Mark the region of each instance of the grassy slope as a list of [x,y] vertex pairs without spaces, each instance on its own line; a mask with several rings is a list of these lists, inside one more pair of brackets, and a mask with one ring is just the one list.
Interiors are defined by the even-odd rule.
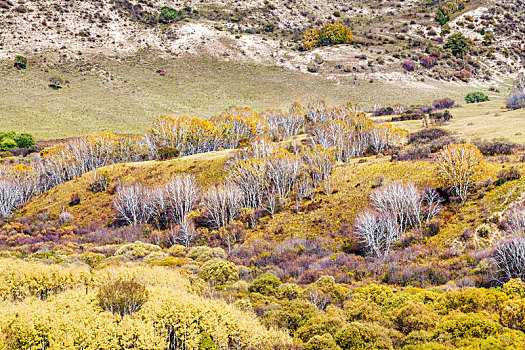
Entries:
[[[21,211],[22,215],[32,216],[45,212],[49,215],[58,216],[65,207],[68,212],[72,213],[78,222],[87,225],[94,222],[105,224],[114,218],[115,214],[111,205],[113,197],[111,191],[95,193],[89,190],[89,185],[92,179],[92,173],[88,173],[58,186],[31,200]],[[129,184],[139,182],[152,186],[159,186],[165,183],[175,174],[181,172],[194,173],[202,185],[206,185],[219,181],[224,174],[223,162],[230,151],[226,150],[203,154],[199,154],[161,162],[157,161],[152,161],[112,165],[98,170],[99,172],[108,171],[111,180],[110,189],[117,185],[121,181]],[[79,194],[82,199],[81,204],[69,208],[70,197],[75,193]]]
[[[412,181],[421,186],[429,186],[440,187],[440,181],[436,174],[436,165],[432,162],[425,161],[415,162],[389,162],[387,158],[368,157],[366,162],[360,163],[356,160],[349,164],[338,167],[332,175],[335,193],[330,196],[321,195],[316,197],[313,202],[306,201],[302,207],[302,213],[298,215],[290,208],[279,213],[266,224],[265,231],[271,233],[283,233],[274,238],[278,240],[288,237],[313,237],[319,234],[329,235],[331,233],[348,232],[357,214],[366,208],[371,193],[378,177],[384,177],[384,183],[395,181]],[[486,212],[490,214],[496,211],[501,211],[521,194],[524,180],[508,182],[502,186],[489,188],[484,196],[474,195],[472,200],[463,205],[450,208],[459,215],[448,213],[443,217],[444,223],[441,234],[431,239],[439,245],[443,241],[451,242],[467,228],[473,230],[484,221]],[[497,173],[505,167],[510,167],[509,163],[491,162],[486,163],[484,178],[496,179]],[[511,163],[523,172],[525,166],[514,159],[510,158]]]
[[[2,82],[0,89],[0,131],[12,130],[32,133],[39,139],[43,140],[76,136],[108,129],[115,132],[142,133],[148,128],[153,118],[159,115],[189,115],[207,117],[217,114],[232,105],[246,106],[259,110],[274,108],[288,108],[294,100],[304,104],[319,99],[324,99],[331,104],[351,102],[370,107],[375,103],[387,104],[400,103],[428,103],[434,99],[448,96],[458,99],[467,91],[465,86],[452,85],[441,82],[429,82],[424,92],[418,87],[392,82],[354,80],[353,74],[329,77],[297,72],[275,67],[214,60],[202,58],[190,58],[166,60],[152,58],[152,54],[143,53],[121,61],[98,58],[88,58],[90,64],[62,65],[45,70],[31,63],[27,70],[17,71],[11,67],[12,62],[0,62],[0,78]],[[58,91],[48,88],[48,79],[53,76],[59,76],[71,83]],[[155,73],[157,69],[166,70],[166,77]],[[86,72],[86,67],[92,67],[95,62],[99,67]]]
[[[439,186],[433,162],[390,162],[388,157],[369,157],[362,159],[354,159],[348,164],[341,164],[332,175],[334,193],[329,197],[320,192],[313,201],[305,200],[298,215],[295,211],[295,204],[288,205],[272,219],[268,217],[263,220],[264,224],[253,237],[262,235],[273,240],[279,240],[291,237],[313,237],[320,234],[328,236],[333,233],[346,233],[357,215],[365,208],[377,177],[384,177],[384,183],[398,180],[415,182],[422,186],[426,185]],[[74,215],[78,223],[88,225],[93,222],[104,224],[113,219],[115,213],[111,208],[112,194],[107,192],[94,194],[88,189],[92,174],[88,174],[61,185],[30,201],[21,211],[21,215],[33,216],[43,212],[56,216],[65,208]],[[167,181],[174,173],[185,171],[195,173],[204,186],[220,180],[225,175],[224,162],[231,151],[227,150],[185,157],[175,160],[160,162],[154,161],[114,165],[107,167],[112,179],[110,188],[116,185],[121,178],[124,183],[141,181],[152,186],[157,186]],[[444,216],[441,234],[431,239],[439,245],[444,242],[452,242],[466,229],[474,230],[479,225],[483,223],[486,217],[496,211],[501,211],[521,193],[521,186],[525,180],[511,182],[499,187],[489,188],[484,196],[475,195],[472,201],[451,210],[458,215],[449,212]],[[513,163],[488,162],[485,177],[495,179],[498,172],[505,167],[516,166],[523,172],[525,166],[514,157],[508,160]],[[78,206],[67,207],[73,193],[80,193],[83,202]]]
[[[451,109],[453,119],[442,127],[467,140],[481,139],[506,138],[514,142],[525,143],[525,110],[519,110],[509,111],[504,108],[505,102],[504,98],[493,98],[491,101],[477,104],[465,104],[458,108]],[[421,120],[407,121],[392,123],[408,130],[410,133],[424,128]],[[385,118],[377,118],[383,120]]]

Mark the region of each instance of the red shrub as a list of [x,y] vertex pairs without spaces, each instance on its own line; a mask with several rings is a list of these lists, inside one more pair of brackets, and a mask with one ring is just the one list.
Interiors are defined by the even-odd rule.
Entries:
[[437,61],[436,57],[430,56],[432,57],[422,57],[420,61],[423,66],[428,69],[431,68],[436,65]]
[[471,73],[468,71],[466,70],[463,70],[455,72],[454,76],[466,82],[471,78]]

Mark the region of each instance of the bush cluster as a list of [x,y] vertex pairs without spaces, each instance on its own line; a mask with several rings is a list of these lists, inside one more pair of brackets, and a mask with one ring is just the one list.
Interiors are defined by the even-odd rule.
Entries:
[[11,131],[12,132],[0,132],[0,150],[9,150],[15,148],[27,148],[31,147],[35,145],[34,139],[32,135],[27,133],[17,134]]
[[488,101],[490,100],[488,96],[485,94],[481,92],[469,92],[465,97],[465,101],[468,103],[476,103]]
[[304,31],[302,39],[302,48],[305,50],[309,50],[323,46],[330,46],[342,44],[347,44],[354,40],[351,30],[346,26],[340,23],[326,23],[320,28],[308,29]]

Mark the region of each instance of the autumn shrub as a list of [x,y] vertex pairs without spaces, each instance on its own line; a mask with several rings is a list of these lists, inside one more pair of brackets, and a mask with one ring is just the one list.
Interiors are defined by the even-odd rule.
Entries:
[[521,173],[519,170],[514,167],[510,167],[510,168],[499,171],[497,175],[497,179],[494,183],[494,185],[499,186],[509,181],[517,180],[521,178]]
[[55,295],[63,291],[77,287],[82,286],[89,281],[87,270],[81,269],[75,269],[64,267],[57,265],[48,265],[40,263],[11,259],[0,259],[0,291],[0,299],[5,300],[13,300],[20,301],[29,296],[34,296],[42,300],[46,300],[50,296]]
[[384,321],[384,317],[382,315],[380,306],[376,303],[374,301],[359,297],[354,297],[349,300],[345,301],[343,307],[345,314],[346,318],[350,321],[376,322],[380,322]]
[[415,66],[416,66],[414,62],[410,60],[407,60],[402,63],[402,67],[408,72],[411,72],[415,70]]
[[345,325],[336,333],[335,338],[337,344],[342,350],[365,349],[393,349],[393,344],[382,327],[376,325],[353,322]]
[[453,99],[449,98],[441,98],[443,99],[438,99],[433,101],[432,106],[435,110],[438,110],[452,108],[455,106],[455,102]]
[[338,350],[339,348],[333,338],[329,333],[326,333],[322,335],[316,335],[311,338],[304,346],[304,350]]
[[454,73],[454,76],[461,80],[465,82],[468,82],[470,79],[472,75],[468,70],[461,70]]
[[396,328],[397,329],[405,334],[408,334],[413,331],[430,330],[434,328],[438,322],[439,318],[437,313],[430,307],[422,303],[411,301],[409,300],[400,308],[394,311],[394,314],[392,320]]
[[[177,271],[160,267],[148,267],[135,265],[109,268],[100,267],[85,275],[95,280],[88,279],[77,287],[64,290],[49,299],[29,298],[22,302],[0,302],[0,348],[13,349],[45,349],[71,348],[118,349],[131,348],[143,350],[178,349],[198,349],[200,343],[211,347],[210,339],[221,349],[290,349],[292,344],[291,338],[285,332],[264,327],[253,313],[245,312],[223,300],[205,298],[198,295],[199,291],[190,287],[190,282]],[[148,301],[130,317],[125,317],[105,311],[98,305],[97,290],[92,287],[101,284],[106,286],[113,276],[113,281],[119,280],[128,281],[134,276],[141,276],[141,281],[147,282]],[[66,274],[80,272],[85,269],[53,265]],[[32,262],[31,267],[47,266],[40,262]],[[26,289],[32,283],[28,281],[23,284]],[[24,264],[22,260],[16,260],[16,264]],[[129,291],[124,290],[121,295],[128,295]],[[0,277],[0,285],[5,280]],[[208,338],[206,342],[201,342],[204,338]],[[40,275],[35,270],[35,276]]]
[[465,313],[476,312],[480,312],[484,310],[497,309],[499,301],[505,299],[505,296],[503,292],[492,289],[469,287],[459,289],[447,291],[444,297],[441,301],[441,306],[443,311],[449,311],[457,310]]
[[349,28],[344,25],[340,23],[335,23],[333,24],[329,23],[325,23],[320,30],[319,35],[319,46],[329,46],[341,44],[347,44],[353,40],[353,36]]
[[216,287],[226,285],[235,282],[239,279],[239,270],[236,265],[231,262],[225,261],[221,261],[205,266],[199,273],[199,275],[203,280],[207,282],[210,288],[210,295],[214,293]]
[[438,128],[426,128],[421,130],[420,130],[410,134],[409,141],[408,139],[408,144],[427,144],[431,142],[440,138],[450,136],[450,132],[446,130]]
[[318,310],[315,305],[308,301],[303,299],[293,299],[295,300],[281,302],[280,307],[276,309],[270,310],[264,313],[263,320],[264,324],[270,327],[284,328],[288,330],[291,336],[301,327],[305,325],[308,320],[318,313]]
[[476,145],[483,155],[491,156],[500,155],[512,155],[517,146],[516,144],[504,138],[500,138],[498,139],[493,139],[489,141],[486,140],[476,141],[473,143]]
[[300,339],[302,342],[306,343],[310,340],[315,336],[321,336],[325,334],[329,334],[333,337],[337,332],[343,326],[345,322],[340,316],[326,312],[327,313],[321,313],[314,316],[307,321],[306,324],[301,327],[296,331],[295,336]]
[[425,57],[421,57],[420,61],[421,63],[425,68],[429,69],[436,65],[437,64],[437,60],[436,57],[430,56],[423,56]]
[[362,297],[366,300],[370,300],[374,302],[379,305],[383,305],[384,302],[389,298],[393,296],[393,292],[392,288],[384,285],[371,284],[366,286],[357,288],[354,291],[356,296]]
[[329,46],[349,43],[354,39],[350,29],[344,25],[339,23],[325,23],[320,29],[316,28],[311,28],[304,30],[302,38],[302,48],[306,50],[310,50],[320,46]]
[[490,100],[488,96],[481,92],[469,92],[465,97],[465,101],[468,103],[476,103],[488,101]]
[[198,350],[217,350],[218,348],[217,344],[214,342],[210,334],[204,332],[201,336],[198,346]]
[[131,316],[134,313],[140,310],[140,309],[148,299],[148,292],[145,286],[134,279],[125,280],[120,278],[116,280],[103,285],[99,289],[97,296],[98,305],[104,310],[118,315],[122,318],[127,315]]
[[448,335],[454,339],[469,338],[485,338],[496,335],[502,331],[502,326],[489,318],[485,314],[479,313],[457,313],[459,314],[454,314],[437,327],[436,333],[440,335]]
[[159,157],[162,160],[166,160],[175,158],[179,157],[180,153],[180,149],[174,148],[176,147],[170,147],[166,146],[158,149]]
[[516,279],[511,279],[503,285],[503,292],[512,297],[517,297],[524,298],[525,296],[525,283],[521,279],[517,279],[515,278]]
[[[215,259],[226,260],[228,256],[224,249],[218,247],[216,248],[211,248],[204,251],[197,257],[196,256],[195,260],[201,262],[206,262],[210,260]],[[193,252],[192,256],[194,256],[195,252]]]
[[273,296],[277,295],[279,287],[282,284],[281,279],[271,273],[266,273],[259,276],[250,284],[249,291],[252,292],[259,293],[263,295],[269,296]]
[[504,326],[513,329],[517,329],[525,332],[525,299],[521,298],[514,298],[508,300],[503,303],[500,313],[500,323]]
[[451,118],[452,120],[452,116],[448,110],[444,110],[446,111],[440,112],[429,113],[429,117],[435,124],[436,125],[441,125],[448,121],[450,121]]

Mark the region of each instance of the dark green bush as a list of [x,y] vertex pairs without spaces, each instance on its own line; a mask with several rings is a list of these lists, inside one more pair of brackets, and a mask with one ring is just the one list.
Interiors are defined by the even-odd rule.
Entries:
[[19,55],[15,57],[14,66],[15,67],[18,69],[25,69],[27,66],[27,61],[26,57]]
[[464,57],[469,51],[470,43],[468,39],[461,33],[457,33],[452,35],[448,38],[446,43],[444,46],[445,49],[450,49],[453,55],[460,58]]
[[9,132],[0,132],[0,150],[7,150],[15,148],[29,148],[35,145],[34,137],[30,134],[24,133],[17,135],[15,132],[11,131]]
[[182,11],[178,11],[172,8],[165,6],[160,9],[162,10],[161,11],[159,17],[159,22],[162,23],[167,24],[175,22],[184,19],[184,15]]
[[465,101],[468,103],[476,103],[488,101],[490,100],[488,96],[481,92],[469,92],[465,97]]
[[15,140],[18,148],[28,148],[35,145],[35,143],[34,139],[32,135],[27,133],[23,133],[19,135],[18,135]]
[[10,138],[4,138],[0,143],[0,150],[4,150],[5,151],[17,147],[16,141]]

